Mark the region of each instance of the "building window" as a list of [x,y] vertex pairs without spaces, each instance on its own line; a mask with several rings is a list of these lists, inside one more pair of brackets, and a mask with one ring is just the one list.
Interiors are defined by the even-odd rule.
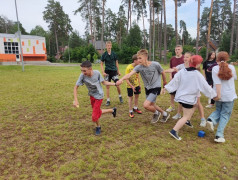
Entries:
[[5,54],[17,54],[15,55],[19,54],[19,51],[18,42],[4,42],[4,46]]

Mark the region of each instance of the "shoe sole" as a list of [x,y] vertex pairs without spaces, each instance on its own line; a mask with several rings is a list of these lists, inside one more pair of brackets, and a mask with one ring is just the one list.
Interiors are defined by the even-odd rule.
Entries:
[[158,122],[161,115],[161,113],[160,113],[157,120],[155,121],[151,121],[152,124],[154,124]]
[[179,138],[181,139],[179,139],[170,132],[168,133],[175,139],[180,141],[181,140],[183,139],[180,137]]
[[164,123],[167,122],[168,118],[169,120],[170,115],[170,113],[165,120],[166,121],[162,121],[162,118],[160,121]]
[[218,141],[217,139],[214,139],[215,142],[220,143],[224,143],[225,141],[226,140],[222,141]]
[[187,127],[192,128],[194,127],[192,126],[188,126],[190,125],[185,124]]
[[206,126],[209,130],[213,132],[214,131],[214,127],[212,128],[213,125],[211,123],[207,122],[206,121]]
[[176,118],[172,117],[173,120],[177,120],[181,118],[181,117]]

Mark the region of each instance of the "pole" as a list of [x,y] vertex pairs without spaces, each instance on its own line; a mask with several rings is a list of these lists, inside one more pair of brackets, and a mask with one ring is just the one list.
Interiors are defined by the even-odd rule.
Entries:
[[70,62],[70,45],[69,47],[70,41],[70,35],[69,35],[68,48],[69,60],[69,64]]
[[22,49],[21,36],[21,32],[19,26],[18,13],[17,9],[17,5],[16,0],[15,1],[15,6],[17,19],[18,27],[18,33],[19,39],[20,43],[19,41],[20,47],[20,52],[21,54],[20,55],[22,63],[22,70],[24,73],[24,65],[23,54]]

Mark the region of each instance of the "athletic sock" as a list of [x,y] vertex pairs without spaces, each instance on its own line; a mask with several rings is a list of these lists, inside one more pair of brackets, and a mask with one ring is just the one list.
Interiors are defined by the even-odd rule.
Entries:
[[107,101],[110,101],[110,98],[107,98]]
[[138,109],[135,105],[134,108],[135,110]]
[[119,97],[122,97],[121,93],[120,95],[119,93]]
[[133,110],[129,110],[129,113],[133,112]]
[[167,112],[165,111],[163,111],[163,116],[167,116]]
[[154,114],[158,115],[158,111],[156,110]]

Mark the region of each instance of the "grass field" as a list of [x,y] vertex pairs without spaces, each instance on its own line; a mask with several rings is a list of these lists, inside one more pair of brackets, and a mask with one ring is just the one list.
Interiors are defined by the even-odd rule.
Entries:
[[[130,119],[128,114],[127,96],[125,82],[122,86],[124,104],[119,104],[118,96],[115,87],[111,87],[111,107],[116,106],[118,110],[118,116],[114,119],[111,114],[101,116],[102,133],[99,137],[94,135],[94,126],[91,120],[91,108],[85,85],[79,88],[78,95],[80,105],[79,109],[72,107],[73,95],[73,88],[80,73],[80,67],[25,66],[25,72],[21,72],[21,66],[0,66],[0,179],[172,179],[238,179],[238,101],[235,102],[233,113],[225,131],[226,144],[217,144],[213,141],[214,133],[199,127],[200,119],[197,110],[193,116],[192,121],[194,128],[183,127],[180,132],[183,141],[176,141],[168,133],[177,121],[170,119],[165,123],[150,124],[152,114],[143,110],[142,105],[145,98],[143,87],[138,107],[144,111],[142,115],[135,114],[135,119]],[[157,103],[164,109],[169,106],[169,94],[157,97]],[[203,130],[207,133],[204,138],[199,138],[197,134],[199,130]],[[207,105],[207,99],[202,95],[201,100],[203,105]],[[205,109],[206,118],[214,109]],[[120,65],[121,71],[123,74],[127,65]],[[99,65],[94,65],[94,69],[100,69]],[[105,102],[105,98],[102,107],[106,109]],[[236,80],[237,90],[238,85]]]

